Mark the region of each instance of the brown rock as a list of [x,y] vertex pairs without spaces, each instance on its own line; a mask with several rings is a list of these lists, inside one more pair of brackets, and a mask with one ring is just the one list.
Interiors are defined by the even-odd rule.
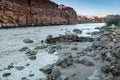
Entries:
[[73,23],[77,21],[77,17],[76,13],[72,8],[64,6],[65,5],[58,5],[55,3],[49,0],[0,0],[0,25],[3,26],[17,26],[34,25],[41,25],[58,24],[62,24]]

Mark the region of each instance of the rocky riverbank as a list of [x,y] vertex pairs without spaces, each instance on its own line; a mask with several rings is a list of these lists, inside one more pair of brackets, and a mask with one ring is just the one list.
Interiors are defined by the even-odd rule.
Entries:
[[[51,65],[48,65],[42,68],[41,71],[47,75],[47,79],[45,79],[46,80],[119,80],[120,78],[120,65],[119,61],[120,55],[119,56],[120,50],[120,33],[114,31],[114,28],[105,27],[101,28],[99,34],[100,36],[95,38],[95,41],[91,42],[66,42],[61,44],[68,47],[61,49],[63,48],[59,49],[57,54],[59,57],[58,61],[54,64],[50,66]],[[95,35],[99,33],[97,31],[97,33]],[[58,45],[58,44],[59,43],[55,44]],[[46,72],[49,71],[49,73]],[[44,80],[44,79],[42,79],[40,80]],[[55,67],[50,67],[53,66]]]
[[[9,79],[12,80],[14,76],[15,77],[19,80],[67,80],[119,80],[120,78],[120,67],[119,62],[120,54],[119,56],[120,48],[119,50],[120,42],[120,33],[114,31],[114,28],[106,27],[104,27],[100,28],[96,28],[100,30],[99,32],[93,32],[91,37],[82,37],[82,38],[77,35],[81,34],[81,32],[79,29],[75,29],[71,31],[66,31],[64,35],[63,36],[65,37],[60,37],[63,35],[60,35],[56,37],[54,37],[50,35],[44,40],[39,41],[41,42],[40,46],[39,44],[31,48],[32,47],[27,47],[28,44],[32,44],[35,43],[34,39],[30,39],[28,38],[23,40],[23,41],[26,45],[19,49],[18,50],[18,54],[13,54],[17,56],[14,56],[8,57],[7,61],[11,61],[11,64],[4,65],[0,66],[0,79],[7,80],[5,79]],[[23,57],[22,59],[20,58],[20,63],[17,63],[17,59],[15,62],[14,59],[11,60],[10,58],[14,58],[16,57],[19,59],[19,57]],[[43,56],[44,59],[42,64],[40,61],[40,56],[41,54],[45,56]],[[51,63],[47,62],[46,59],[47,59],[48,61],[52,59],[55,61]],[[48,63],[42,67],[39,66],[46,62]],[[44,76],[40,74],[41,72],[45,74],[45,76]],[[46,55],[52,55],[47,58]],[[53,55],[55,55],[59,57],[57,58],[54,56]],[[3,61],[6,60],[5,58]],[[42,76],[43,78],[39,77]]]

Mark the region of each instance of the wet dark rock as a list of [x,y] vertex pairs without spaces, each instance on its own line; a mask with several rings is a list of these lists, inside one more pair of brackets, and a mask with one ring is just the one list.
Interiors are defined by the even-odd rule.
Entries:
[[76,47],[72,47],[71,50],[78,50],[78,48]]
[[105,73],[110,73],[114,76],[119,76],[120,74],[120,65],[118,64],[113,64],[111,65],[106,65],[101,68],[101,70]]
[[68,77],[65,76],[61,76],[62,80],[68,80]]
[[99,29],[100,31],[101,27],[97,27],[94,29]]
[[65,42],[64,45],[71,45],[73,43],[71,42]]
[[88,52],[92,51],[92,47],[88,47],[83,50],[84,51]]
[[25,54],[29,56],[34,55],[38,54],[37,53],[36,51],[32,50],[28,49],[30,50],[27,50]]
[[79,63],[83,64],[87,66],[94,66],[94,63],[90,60],[84,57],[80,59],[79,58]]
[[101,33],[97,31],[95,31],[90,34],[92,35],[99,35]]
[[64,57],[59,59],[58,60],[56,63],[57,66],[61,66],[63,68],[67,68],[67,67],[72,65],[73,64],[73,60],[71,55],[68,55]]
[[24,39],[23,42],[26,43],[33,43],[34,41],[28,38],[29,39]]
[[48,51],[48,53],[54,53],[56,50],[56,45],[52,46],[49,46]]
[[53,68],[51,74],[52,80],[55,80],[61,76],[61,71],[60,73],[59,69],[55,68]]
[[94,58],[94,60],[99,60],[101,57],[98,53]]
[[[45,74],[47,75],[47,80],[59,80],[59,79],[61,75],[61,73],[58,68],[57,68],[52,65],[47,65],[40,69],[40,71],[41,71]],[[60,80],[61,80],[61,79],[60,78]]]
[[103,78],[106,80],[116,80],[118,79],[114,79],[116,78],[110,73],[108,75]]
[[111,38],[110,37],[105,35],[106,36],[102,36],[100,39],[100,41],[111,41]]
[[11,73],[3,73],[3,77],[7,77],[11,75]]
[[61,67],[63,68],[67,68],[68,67],[66,63],[61,63]]
[[96,48],[100,47],[104,48],[107,44],[107,41],[94,41],[92,47],[96,49]]
[[96,55],[96,53],[94,52],[87,52],[86,55],[91,57],[95,57]]
[[74,29],[73,32],[80,33],[82,33],[82,30],[78,29]]
[[102,34],[105,35],[109,35],[112,34],[108,31],[106,31]]
[[47,45],[40,45],[42,46],[38,46],[33,49],[35,50],[44,49],[48,47]]
[[88,32],[87,35],[91,35],[91,32]]
[[56,50],[61,50],[62,49],[62,45],[56,45]]
[[87,37],[79,37],[78,43],[79,42],[93,42],[95,40],[93,38]]
[[15,68],[18,70],[22,70],[26,67],[20,66]]
[[29,74],[29,77],[33,77],[35,75],[33,74]]
[[24,77],[20,80],[29,80],[25,77]]
[[26,66],[30,66],[29,62],[27,65],[26,63]]
[[36,55],[33,55],[28,57],[30,58],[28,59],[32,60],[36,60]]
[[77,41],[76,43],[73,43],[73,45],[78,45]]
[[86,55],[86,52],[84,51],[80,52],[77,52],[78,55],[82,56]]
[[65,62],[64,59],[58,59],[56,63],[56,65],[60,66],[61,64]]
[[45,42],[48,43],[53,43],[53,36],[52,35],[48,35],[46,38]]
[[20,51],[25,51],[30,48],[27,47],[24,47],[19,50]]
[[9,64],[11,65],[8,65],[7,69],[11,69],[14,68],[13,63]]
[[67,31],[66,30],[65,35],[71,35],[72,32],[71,31]]
[[44,41],[47,43],[52,44],[50,43],[63,42],[90,42],[94,41],[94,39],[89,37],[80,37],[78,36],[74,33],[70,32],[69,34],[67,33],[66,35],[62,35],[58,37],[53,37],[55,38],[51,37],[53,38],[48,38]]
[[49,80],[46,78],[41,78],[38,80]]
[[53,65],[48,65],[50,64],[47,65],[40,69],[39,70],[46,74],[51,74],[52,70],[54,67]]
[[67,66],[69,66],[73,64],[73,60],[71,58],[67,58],[65,59]]
[[111,61],[115,58],[110,54],[112,53],[106,53],[106,59],[107,61]]
[[104,65],[106,66],[102,66],[101,70],[106,73],[108,73],[112,70],[109,69],[110,66],[108,65]]
[[113,48],[112,53],[115,57],[120,58],[120,46],[116,46],[118,47],[114,47],[114,50]]
[[120,74],[120,70],[117,69],[117,68],[113,68],[115,69],[111,69],[113,70],[111,71],[114,76],[119,76]]

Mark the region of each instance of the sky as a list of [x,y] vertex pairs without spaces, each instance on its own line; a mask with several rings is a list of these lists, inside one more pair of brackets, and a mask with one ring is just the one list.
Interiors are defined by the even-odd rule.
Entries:
[[77,13],[78,14],[88,15],[99,14],[119,14],[120,12],[120,0],[50,0],[58,4],[63,4],[67,6],[69,6],[73,8],[74,8],[74,9]]

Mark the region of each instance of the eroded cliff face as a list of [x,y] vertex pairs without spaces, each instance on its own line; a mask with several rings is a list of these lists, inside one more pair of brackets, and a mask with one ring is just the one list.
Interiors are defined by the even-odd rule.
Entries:
[[72,8],[64,6],[65,5],[61,5],[55,4],[56,3],[49,1],[51,0],[0,0],[0,25],[3,26],[12,26],[29,25],[39,25],[56,24],[73,23],[77,21],[77,17],[76,13]]

